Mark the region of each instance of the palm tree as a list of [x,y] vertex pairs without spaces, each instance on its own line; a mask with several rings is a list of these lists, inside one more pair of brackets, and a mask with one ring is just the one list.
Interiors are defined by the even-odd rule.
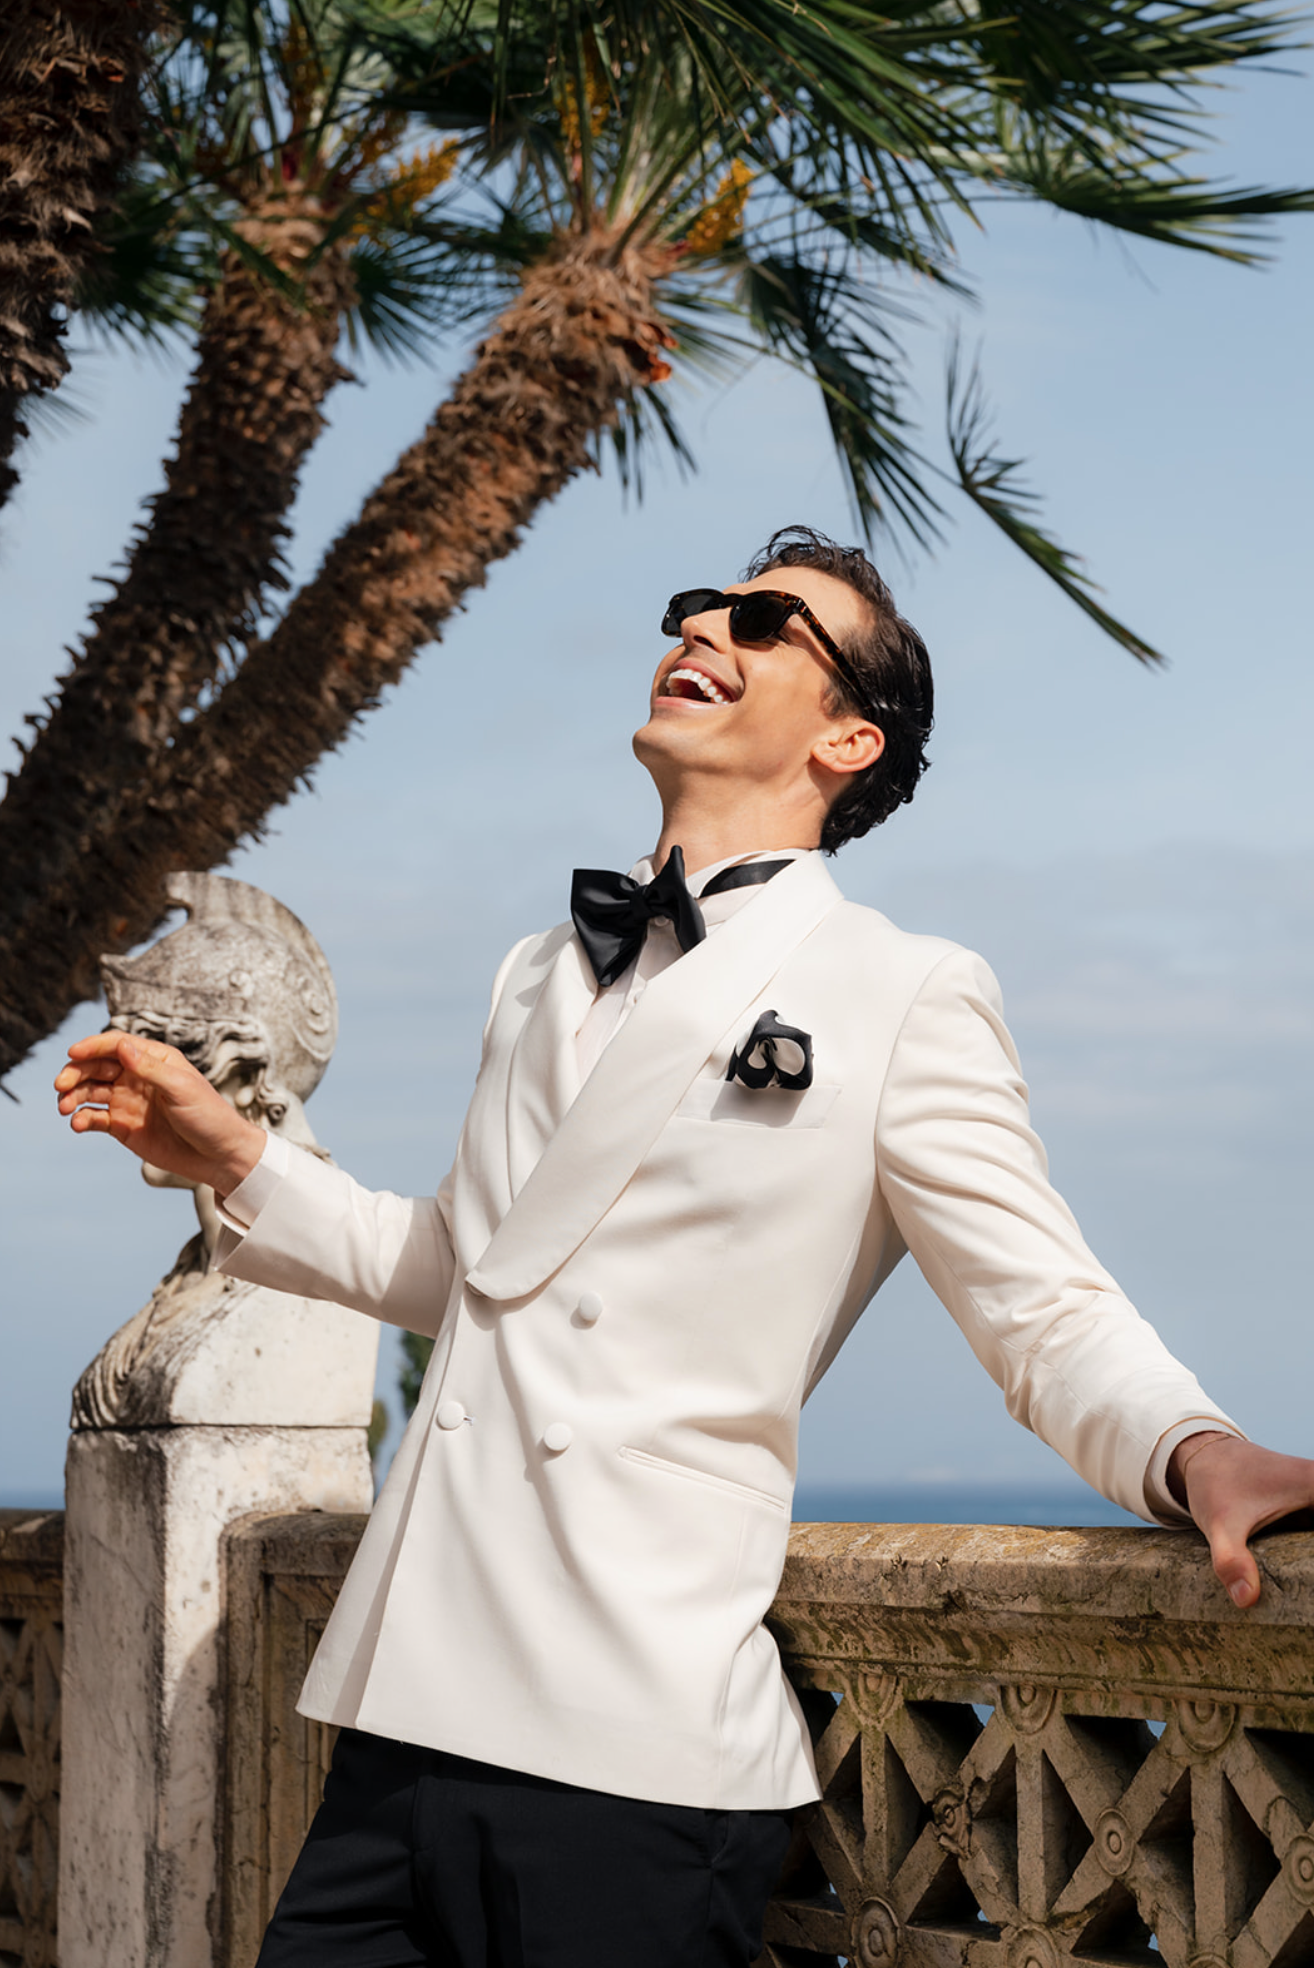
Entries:
[[[162,491],[151,500],[120,577],[100,606],[48,717],[41,719],[0,811],[0,856],[11,869],[6,919],[19,922],[66,878],[88,843],[116,825],[124,797],[171,747],[181,722],[239,656],[272,592],[286,584],[280,556],[302,466],[324,423],[323,404],[334,383],[350,375],[337,358],[343,328],[397,353],[415,348],[441,311],[427,270],[435,255],[412,227],[453,161],[444,145],[405,146],[406,115],[384,101],[387,61],[337,0],[295,0],[291,11],[224,0],[170,13],[145,84],[151,122],[145,153],[121,194],[79,295],[84,313],[113,332],[152,341],[169,330],[196,330],[196,357]],[[47,989],[47,952],[38,952],[32,989]]]
[[6,502],[19,478],[9,461],[18,442],[28,434],[24,416],[29,401],[57,388],[70,366],[63,345],[67,316],[99,251],[95,223],[111,204],[122,171],[138,139],[138,88],[156,8],[134,0],[11,0],[0,12],[0,506]]
[[[974,6],[893,5],[878,16],[853,0],[622,1],[605,17],[548,0],[502,0],[495,15],[472,9],[379,25],[374,43],[396,76],[389,106],[464,132],[449,180],[413,225],[452,312],[495,321],[466,372],[270,632],[144,768],[107,825],[83,835],[77,856],[0,938],[0,973],[23,996],[0,1035],[1,1057],[13,1061],[86,989],[95,952],[129,945],[157,923],[165,871],[220,863],[341,739],[550,499],[610,441],[630,473],[656,431],[680,444],[663,388],[674,360],[723,367],[764,351],[808,372],[818,384],[860,521],[933,541],[943,528],[945,479],[918,449],[906,408],[900,328],[912,274],[927,294],[960,292],[953,231],[990,199],[1027,197],[1154,239],[1247,260],[1255,222],[1314,203],[1307,192],[1223,191],[1191,174],[1182,148],[1197,115],[1189,89],[1209,72],[1282,47],[1290,28],[1255,5],[1188,4],[1166,15],[1145,0],[1054,0],[984,20]],[[1101,608],[1078,566],[1040,527],[1013,464],[993,453],[978,379],[952,365],[949,443],[958,485],[1125,647],[1146,662],[1156,653]],[[38,956],[46,960],[39,992],[23,985]]]

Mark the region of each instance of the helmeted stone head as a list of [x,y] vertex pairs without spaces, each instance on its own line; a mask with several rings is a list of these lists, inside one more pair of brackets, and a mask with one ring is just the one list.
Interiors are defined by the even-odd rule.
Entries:
[[243,882],[214,874],[189,872],[171,875],[165,885],[171,900],[187,909],[189,921],[134,958],[103,957],[100,964],[112,1026],[176,1045],[208,1079],[252,1119],[278,1129],[291,1105],[303,1103],[321,1079],[335,1045],[338,1020],[336,993],[327,961],[312,935],[292,912],[265,892]]

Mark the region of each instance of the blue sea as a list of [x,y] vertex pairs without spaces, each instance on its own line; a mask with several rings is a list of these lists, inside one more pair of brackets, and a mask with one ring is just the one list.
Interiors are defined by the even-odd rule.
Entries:
[[793,1514],[794,1522],[985,1524],[1077,1527],[1142,1525],[1141,1521],[1084,1486],[1073,1484],[1042,1488],[944,1482],[897,1485],[832,1486],[804,1484],[796,1492]]
[[[796,1494],[793,1515],[796,1522],[987,1524],[1078,1527],[1140,1525],[1141,1521],[1104,1500],[1093,1491],[1076,1484],[1042,1488],[944,1482],[897,1485],[834,1486],[801,1484]],[[0,1507],[31,1509],[63,1509],[63,1497],[56,1492],[30,1491],[0,1496]]]

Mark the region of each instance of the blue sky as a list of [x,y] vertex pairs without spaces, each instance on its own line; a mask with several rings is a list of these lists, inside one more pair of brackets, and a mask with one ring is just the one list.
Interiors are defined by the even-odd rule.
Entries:
[[[1152,675],[1104,639],[986,523],[967,511],[935,560],[877,554],[934,656],[939,713],[930,772],[913,805],[833,864],[850,896],[982,950],[999,974],[1055,1175],[1101,1258],[1220,1401],[1258,1438],[1309,1452],[1310,1298],[1306,1245],[1314,1161],[1314,818],[1308,761],[1314,706],[1309,589],[1314,417],[1308,352],[1314,297],[1314,222],[1289,222],[1272,267],[1257,273],[1112,239],[1057,217],[1000,208],[962,251],[984,301],[971,318],[1008,452],[1026,457],[1060,537],[1086,554],[1114,609],[1172,658]],[[445,1172],[469,1089],[492,968],[516,936],[562,917],[574,863],[626,865],[654,841],[656,805],[627,744],[642,711],[664,597],[676,587],[730,579],[774,526],[801,518],[847,539],[853,531],[817,404],[803,383],[762,365],[721,394],[687,394],[681,414],[702,469],[653,472],[644,504],[626,503],[611,472],[569,486],[443,637],[231,871],[278,894],[317,934],[334,966],[343,1012],[338,1054],[309,1111],[320,1138],[363,1181],[418,1194]],[[111,1144],[66,1137],[47,1092],[68,1036],[102,1022],[87,1006],[12,1079],[22,1104],[0,1110],[5,1252],[0,1327],[0,1502],[59,1489],[69,1387],[104,1338],[137,1308],[192,1227],[187,1198],[150,1191]],[[19,499],[0,521],[5,638],[0,727],[11,733],[40,701],[159,474],[185,372],[181,358],[149,361],[88,351],[72,384],[88,420],[31,446]],[[804,1470],[813,1483],[951,1478],[1050,1483],[1061,1467],[1011,1422],[947,1316],[906,1264],[872,1309],[805,1416]],[[365,386],[340,388],[298,504],[294,561],[302,575],[437,402],[468,351],[451,347],[428,369],[358,367]],[[1310,181],[1311,81],[1258,75],[1220,97],[1221,169],[1245,183]],[[931,442],[936,443],[943,336],[928,332],[913,350]],[[381,1389],[396,1409],[392,1347],[384,1345]]]

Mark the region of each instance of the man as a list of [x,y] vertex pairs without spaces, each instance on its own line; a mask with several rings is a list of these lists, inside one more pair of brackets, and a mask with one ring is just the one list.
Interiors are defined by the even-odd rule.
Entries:
[[785,1551],[799,1409],[873,1292],[909,1248],[1021,1419],[1109,1497],[1146,1516],[1198,1524],[1238,1605],[1259,1596],[1250,1532],[1314,1500],[1314,1464],[1248,1445],[1116,1290],[1048,1183],[992,977],[976,957],[844,902],[817,853],[867,831],[914,793],[932,717],[927,654],[864,555],[788,528],[732,588],[676,595],[662,626],[680,640],[661,660],[636,750],[661,795],[660,841],[629,878],[577,872],[571,924],[518,944],[497,974],[478,1081],[452,1173],[431,1203],[373,1194],[247,1125],[171,1050],[108,1032],[76,1044],[58,1083],[61,1111],[227,1198],[219,1264],[233,1275],[354,1305],[437,1339],[421,1399],[306,1683],[303,1712],[344,1726],[324,1805],[267,1937],[261,1968],[294,1963],[513,1968],[740,1968],[753,1957],[790,1810],[816,1795],[805,1726],[763,1624]]

